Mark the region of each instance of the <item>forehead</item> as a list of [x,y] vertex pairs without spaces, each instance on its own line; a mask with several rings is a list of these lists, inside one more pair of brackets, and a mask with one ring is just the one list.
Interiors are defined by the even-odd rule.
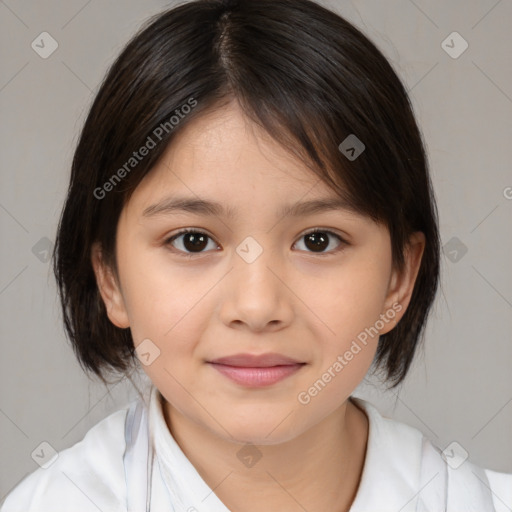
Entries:
[[325,200],[331,200],[330,208],[351,209],[348,201],[342,202],[334,190],[330,188],[299,158],[291,153],[275,140],[261,127],[246,117],[237,104],[233,102],[221,109],[204,114],[193,120],[178,132],[158,163],[138,186],[131,200],[143,215],[176,209],[176,205],[191,212],[230,217],[234,217],[243,209],[259,211],[273,207],[280,215],[314,213],[319,204],[310,204],[308,209],[294,207],[299,202]]
[[186,170],[189,175],[199,171],[202,180],[214,177],[219,179],[228,178],[233,184],[239,175],[246,182],[251,176],[260,177],[266,173],[278,180],[288,179],[313,184],[318,181],[318,177],[299,159],[271,137],[265,130],[247,117],[236,102],[233,101],[220,109],[209,112],[195,119],[180,132],[168,147],[161,162],[165,168],[181,171]]

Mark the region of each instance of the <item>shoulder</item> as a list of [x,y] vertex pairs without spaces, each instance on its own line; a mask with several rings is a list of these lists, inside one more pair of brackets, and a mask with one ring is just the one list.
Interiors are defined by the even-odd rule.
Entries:
[[[354,402],[365,411],[369,419],[370,428],[368,449],[373,452],[368,455],[367,460],[372,467],[368,469],[368,475],[374,483],[376,478],[385,479],[389,485],[396,489],[404,496],[417,494],[426,510],[464,510],[468,512],[483,510],[503,512],[512,510],[512,474],[498,472],[480,467],[470,461],[466,452],[460,444],[453,443],[442,449],[437,446],[418,429],[382,415],[374,405],[357,397]],[[386,467],[386,476],[380,471]]]
[[41,467],[28,475],[9,493],[0,510],[2,512],[50,512],[69,511],[69,505],[73,503],[73,511],[84,512],[103,510],[113,511],[123,510],[122,505],[126,493],[123,460],[126,445],[124,431],[128,405],[106,417],[91,428],[86,434],[83,439],[72,446],[59,452],[52,462],[47,463],[46,468]]
[[499,472],[489,469],[484,469],[485,473],[488,479],[489,485],[493,495],[493,500],[496,512],[510,512],[512,509],[512,473],[507,473]]

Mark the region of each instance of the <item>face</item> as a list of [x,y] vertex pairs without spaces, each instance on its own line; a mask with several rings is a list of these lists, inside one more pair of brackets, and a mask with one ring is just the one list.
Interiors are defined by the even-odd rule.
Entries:
[[[233,103],[221,111],[198,118],[181,132],[156,166],[140,184],[120,215],[117,234],[118,283],[101,263],[99,252],[93,252],[93,262],[111,322],[120,327],[129,327],[145,371],[169,403],[170,410],[226,439],[269,445],[291,440],[342,407],[365,375],[375,355],[379,335],[390,331],[406,310],[422,251],[413,254],[410,272],[399,275],[392,270],[390,237],[386,228],[340,207],[282,213],[286,207],[307,202],[337,200],[336,194],[313,173],[246,118]],[[220,211],[197,201],[216,203]],[[248,356],[269,356],[258,360]]]

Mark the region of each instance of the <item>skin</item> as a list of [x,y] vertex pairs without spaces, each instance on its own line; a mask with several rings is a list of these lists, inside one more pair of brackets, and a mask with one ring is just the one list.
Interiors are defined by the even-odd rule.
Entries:
[[[304,165],[245,117],[235,101],[220,110],[195,119],[180,133],[153,170],[142,181],[120,215],[117,234],[118,279],[102,261],[100,246],[93,247],[92,258],[98,284],[111,321],[119,327],[130,327],[136,347],[147,338],[159,348],[160,356],[143,368],[165,399],[164,413],[169,430],[204,480],[230,510],[259,511],[348,511],[356,494],[364,464],[368,434],[368,418],[349,398],[366,374],[377,350],[377,335],[305,406],[297,400],[299,393],[308,390],[351,344],[358,334],[371,326],[397,302],[402,306],[395,319],[398,323],[408,306],[426,241],[422,233],[412,235],[406,256],[407,268],[400,274],[392,268],[390,238],[387,229],[367,218],[341,209],[298,217],[277,217],[276,212],[283,204],[337,196]],[[206,361],[238,353],[260,354],[274,351],[306,363],[296,374],[265,388],[249,388],[236,384],[212,368]],[[144,217],[144,210],[174,193],[195,198],[210,199],[237,211],[233,218],[170,211]],[[209,236],[201,253],[194,252],[190,237],[182,236],[166,244],[166,240],[183,228],[198,228]],[[329,246],[317,253],[303,235],[318,227],[340,235],[346,243],[329,234]],[[250,235],[264,250],[251,264],[241,258],[235,249]],[[236,453],[248,442],[257,446],[263,456],[251,469],[242,464]],[[380,330],[381,335],[395,327],[393,319]]]

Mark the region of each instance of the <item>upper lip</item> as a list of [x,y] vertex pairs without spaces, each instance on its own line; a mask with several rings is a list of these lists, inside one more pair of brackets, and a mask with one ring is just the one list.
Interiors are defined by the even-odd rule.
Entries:
[[304,364],[297,360],[277,353],[269,353],[258,355],[240,353],[229,356],[219,358],[209,361],[211,363],[220,364],[238,367],[268,367],[284,365],[289,365]]

